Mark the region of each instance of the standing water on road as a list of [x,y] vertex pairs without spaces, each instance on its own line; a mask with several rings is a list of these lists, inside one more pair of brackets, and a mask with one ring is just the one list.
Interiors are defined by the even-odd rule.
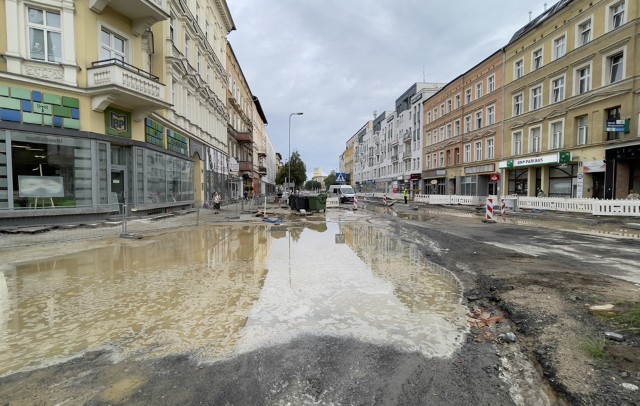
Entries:
[[89,350],[110,349],[117,359],[135,356],[161,356],[184,353],[196,354],[201,360],[214,360],[267,345],[279,344],[302,334],[346,336],[369,342],[391,345],[406,351],[419,351],[428,356],[448,356],[461,345],[466,328],[465,308],[460,304],[462,289],[456,278],[446,270],[424,260],[414,245],[391,238],[385,229],[367,224],[326,222],[285,223],[289,227],[262,225],[222,225],[151,236],[139,241],[119,240],[112,245],[37,262],[6,266],[0,274],[0,376],[59,362]]

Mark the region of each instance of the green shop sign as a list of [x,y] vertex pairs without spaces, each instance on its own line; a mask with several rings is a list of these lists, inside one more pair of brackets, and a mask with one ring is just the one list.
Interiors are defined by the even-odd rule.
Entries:
[[132,137],[131,124],[131,114],[132,113],[110,107],[104,110],[105,120],[105,133],[109,135],[121,137],[130,139]]

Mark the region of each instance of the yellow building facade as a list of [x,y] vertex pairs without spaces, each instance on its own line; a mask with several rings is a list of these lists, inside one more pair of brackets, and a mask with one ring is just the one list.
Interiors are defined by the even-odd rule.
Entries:
[[182,2],[162,0],[70,0],[36,1],[1,0],[0,7],[3,34],[0,38],[0,223],[37,216],[46,222],[61,215],[96,217],[134,209],[141,212],[158,211],[189,206],[204,200],[212,187],[226,185],[228,169],[226,90],[226,36],[235,27],[225,1],[216,0]]
[[563,0],[553,6],[516,33],[505,47],[505,90],[504,158],[499,164],[502,174],[504,194],[539,195],[562,197],[625,198],[631,189],[640,189],[640,144],[638,124],[640,117],[639,13],[637,1],[622,0],[610,1],[571,1]]

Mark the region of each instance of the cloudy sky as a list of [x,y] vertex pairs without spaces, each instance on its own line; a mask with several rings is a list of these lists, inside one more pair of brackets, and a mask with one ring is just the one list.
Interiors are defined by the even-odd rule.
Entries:
[[226,0],[237,28],[228,37],[254,95],[259,98],[268,122],[267,131],[276,150],[287,160],[289,152],[289,114],[300,111],[305,115],[291,117],[291,152],[298,150],[306,165],[308,177],[317,166],[326,174],[338,169],[339,157],[345,150],[345,143],[377,112],[394,109],[395,99],[417,81],[448,83],[506,44],[514,32],[529,21],[529,11],[534,17],[544,12],[545,2],[550,6],[556,1],[531,0],[404,0],[399,2],[384,0]]

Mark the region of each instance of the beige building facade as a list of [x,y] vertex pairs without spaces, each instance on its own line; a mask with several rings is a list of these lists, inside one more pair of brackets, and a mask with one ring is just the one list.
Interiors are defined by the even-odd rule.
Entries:
[[505,194],[540,195],[563,197],[625,198],[631,189],[640,189],[640,142],[638,124],[640,109],[639,18],[638,2],[626,0],[606,1],[562,0],[517,32],[505,47],[505,119],[504,158],[500,163]]

